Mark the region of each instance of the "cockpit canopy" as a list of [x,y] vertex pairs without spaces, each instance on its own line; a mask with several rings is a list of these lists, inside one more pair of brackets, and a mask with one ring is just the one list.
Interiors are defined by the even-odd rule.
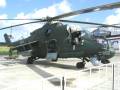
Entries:
[[98,37],[106,37],[111,35],[111,33],[112,32],[101,29],[97,28],[99,29],[94,30],[93,32],[93,36]]

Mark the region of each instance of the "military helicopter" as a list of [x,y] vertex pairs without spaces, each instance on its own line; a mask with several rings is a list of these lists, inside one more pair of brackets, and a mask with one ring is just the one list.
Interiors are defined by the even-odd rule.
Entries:
[[[11,41],[8,35],[9,34],[4,34],[5,39],[7,44],[15,47],[10,48],[10,53],[12,53],[12,51],[17,50],[19,53],[22,52],[30,51],[31,53],[30,57],[28,57],[27,64],[33,64],[34,61],[40,58],[46,58],[47,60],[56,61],[59,59],[57,58],[79,58],[83,61],[77,63],[76,66],[78,68],[83,68],[85,67],[85,63],[91,61],[92,64],[95,65],[99,65],[99,62],[102,62],[104,64],[111,62],[108,59],[114,56],[115,53],[108,40],[107,41],[107,37],[111,37],[112,35],[106,31],[107,32],[100,33],[98,37],[97,33],[96,35],[96,31],[92,32],[91,32],[84,30],[79,30],[77,31],[69,27],[68,26],[68,25],[63,24],[63,22],[68,23],[77,23],[96,25],[104,27],[111,27],[120,28],[119,26],[103,24],[90,22],[77,21],[71,20],[63,20],[62,18],[68,17],[70,16],[82,14],[99,11],[112,9],[120,7],[120,2],[116,2],[114,3],[92,7],[75,11],[63,14],[53,17],[48,17],[45,19],[30,19],[35,21],[15,25],[6,27],[0,29],[1,30],[5,29],[19,26],[29,24],[42,22],[46,22],[42,27],[42,28],[37,29],[32,32],[29,37],[26,38],[18,41],[12,42]],[[26,20],[24,19],[1,19],[4,20]]]

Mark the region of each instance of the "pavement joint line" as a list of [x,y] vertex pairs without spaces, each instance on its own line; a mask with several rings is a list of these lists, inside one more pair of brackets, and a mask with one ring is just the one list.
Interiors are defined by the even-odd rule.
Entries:
[[[38,74],[43,77],[43,81],[44,80],[51,83],[51,84],[56,86],[56,83],[54,83],[54,80],[56,80],[60,82],[61,82],[61,77],[58,77],[50,73],[45,70],[42,69],[38,66],[31,66],[33,67],[29,66],[27,66]],[[39,69],[39,73],[38,71]]]

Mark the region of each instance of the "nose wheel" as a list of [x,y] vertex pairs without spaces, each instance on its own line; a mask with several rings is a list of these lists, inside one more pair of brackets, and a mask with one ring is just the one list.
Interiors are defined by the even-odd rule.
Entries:
[[54,59],[50,60],[53,62],[57,62],[58,58]]
[[28,57],[27,62],[27,64],[33,64],[34,60],[34,58],[32,57]]
[[85,66],[85,62],[78,62],[76,65],[77,68],[80,69],[84,68]]

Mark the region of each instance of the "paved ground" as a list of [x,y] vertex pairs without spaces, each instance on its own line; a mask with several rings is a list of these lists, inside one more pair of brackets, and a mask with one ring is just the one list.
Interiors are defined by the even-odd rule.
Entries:
[[[77,70],[75,66],[78,61],[79,63],[79,59],[59,59],[59,61],[57,62],[49,62],[44,60],[38,60],[32,65],[26,65],[26,62],[27,58],[23,57],[20,56],[18,59],[14,60],[8,60],[3,57],[5,57],[7,56],[1,56],[0,59],[0,90],[49,90],[47,89],[51,90],[55,89],[56,90],[62,90],[61,86],[61,80],[62,76],[65,76],[66,84],[67,87],[65,88],[68,90],[78,90],[76,89],[85,90],[82,88],[84,88],[88,90],[101,90],[102,87],[103,89],[102,90],[113,90],[111,89],[112,87],[112,66],[110,65],[106,66],[108,67],[107,69],[104,65],[102,68],[96,67],[94,69],[90,70],[88,69],[93,66],[92,65],[91,63],[87,63],[85,69],[87,70]],[[112,62],[119,62],[119,53],[118,55],[112,58],[111,61]],[[119,73],[120,72],[116,73],[119,74]],[[119,80],[116,81],[119,82]],[[102,85],[100,84],[101,82],[102,84]],[[115,85],[117,85],[116,83]],[[103,87],[104,85],[105,87]],[[104,88],[106,87],[106,89]],[[106,72],[108,73],[105,73]]]

